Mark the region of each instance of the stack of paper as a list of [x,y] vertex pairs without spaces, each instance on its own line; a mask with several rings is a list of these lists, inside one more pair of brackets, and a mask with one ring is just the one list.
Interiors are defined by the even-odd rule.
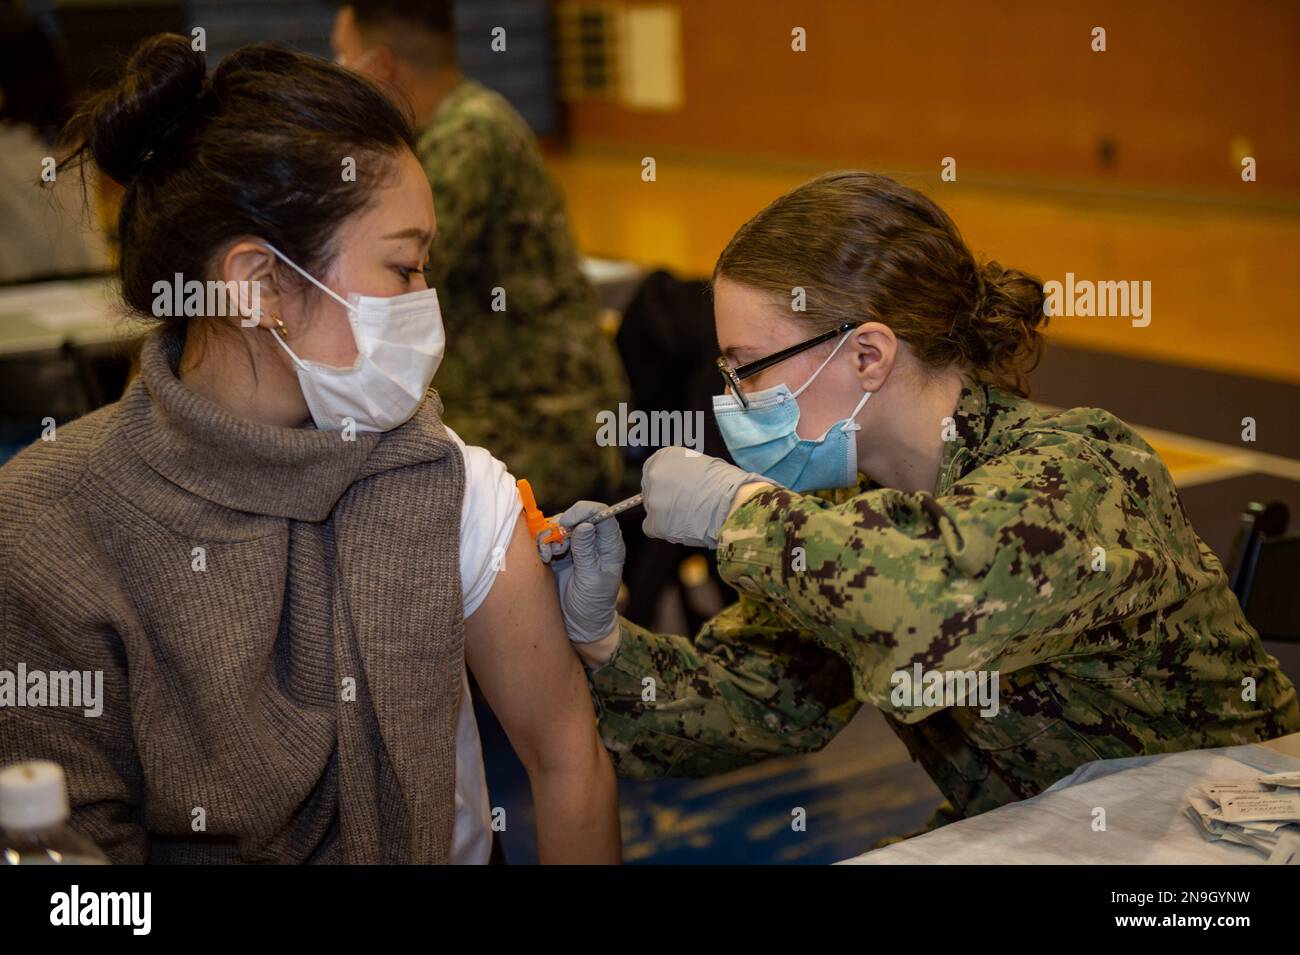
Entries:
[[1292,854],[1300,843],[1300,772],[1286,772],[1260,776],[1256,781],[1213,782],[1199,786],[1199,792],[1189,795],[1188,815],[1199,827],[1203,837],[1211,841],[1223,840],[1248,846],[1266,855]]

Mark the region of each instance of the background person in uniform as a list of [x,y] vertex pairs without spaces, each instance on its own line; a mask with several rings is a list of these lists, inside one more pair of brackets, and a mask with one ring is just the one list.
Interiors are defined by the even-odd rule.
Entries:
[[420,126],[417,151],[433,190],[441,227],[430,256],[428,280],[440,293],[451,352],[440,374],[439,388],[448,405],[447,420],[468,442],[488,447],[517,475],[529,479],[544,509],[557,509],[593,492],[608,493],[620,476],[620,451],[596,445],[596,414],[628,399],[617,351],[599,326],[596,295],[582,274],[560,192],[544,165],[530,128],[502,96],[461,75],[456,59],[450,0],[357,0],[340,8],[330,40],[340,62],[388,85],[411,103]]
[[[649,632],[614,614],[623,550],[616,520],[582,523],[600,504],[580,502],[561,518],[573,530],[571,556],[553,560],[570,637],[591,667],[602,731],[621,775],[711,775],[770,756],[821,748],[864,703],[876,706],[951,803],[936,818],[973,814],[1037,794],[1087,761],[1254,742],[1300,730],[1296,691],[1244,618],[1218,559],[1191,529],[1164,462],[1129,426],[1099,408],[1046,412],[1025,400],[1022,370],[1041,348],[1043,286],[1022,271],[975,262],[950,218],[928,198],[881,175],[842,172],[821,177],[776,200],[739,230],[717,262],[714,313],[730,391],[714,400],[718,423],[737,466],[675,448],[660,450],[644,467],[645,531],[651,537],[716,548],[721,574],[742,596],[691,638]],[[918,664],[924,672],[999,672],[997,711],[895,693]],[[806,311],[792,311],[791,289],[806,289]],[[734,397],[738,378],[747,408]]]

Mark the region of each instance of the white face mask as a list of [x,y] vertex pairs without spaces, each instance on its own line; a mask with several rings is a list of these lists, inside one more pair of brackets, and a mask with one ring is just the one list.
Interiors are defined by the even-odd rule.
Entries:
[[295,364],[304,399],[319,430],[342,430],[350,421],[358,431],[387,432],[409,420],[422,402],[445,352],[445,333],[435,288],[388,297],[371,297],[351,294],[347,302],[267,243],[276,256],[347,309],[358,353],[353,366],[340,368],[298,358],[275,328],[271,332]]

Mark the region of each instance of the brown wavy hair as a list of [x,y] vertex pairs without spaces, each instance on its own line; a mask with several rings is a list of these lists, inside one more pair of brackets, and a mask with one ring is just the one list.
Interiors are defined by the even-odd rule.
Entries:
[[878,321],[892,329],[926,367],[940,368],[956,365],[978,380],[1020,396],[1028,396],[1026,374],[1038,363],[1043,345],[1041,328],[1046,324],[1043,287],[1038,278],[995,261],[977,262],[950,217],[926,196],[883,175],[860,172],[840,172],[823,175],[776,199],[741,227],[720,255],[713,275],[790,300],[794,289],[805,289],[805,310],[801,313],[814,334],[846,322]]

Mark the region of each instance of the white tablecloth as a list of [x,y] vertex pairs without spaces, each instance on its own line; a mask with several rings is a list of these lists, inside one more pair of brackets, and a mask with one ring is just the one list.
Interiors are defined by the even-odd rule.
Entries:
[[[1040,795],[944,826],[932,832],[846,860],[844,864],[1081,864],[1264,864],[1267,857],[1250,848],[1221,841],[1207,842],[1185,811],[1188,794],[1200,783],[1222,780],[1254,780],[1259,774],[1300,770],[1300,760],[1260,745],[1239,746],[1087,763]],[[1093,830],[1094,808],[1105,808],[1106,831]]]

